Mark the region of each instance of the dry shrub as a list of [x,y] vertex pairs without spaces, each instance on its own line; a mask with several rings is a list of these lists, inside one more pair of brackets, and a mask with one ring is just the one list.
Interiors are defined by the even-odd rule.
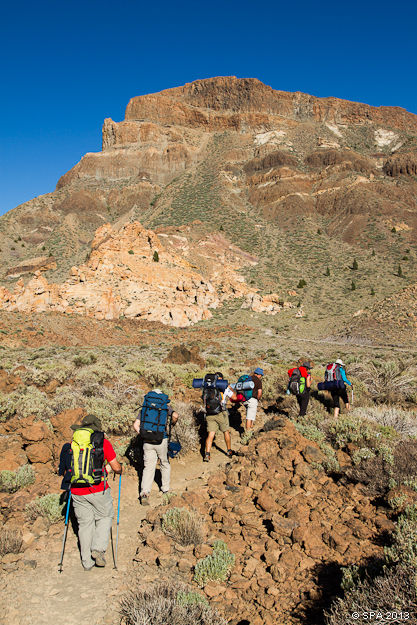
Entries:
[[129,592],[121,599],[121,613],[123,625],[226,625],[226,621],[214,610],[208,606],[203,597],[201,602],[197,601],[194,592],[192,601],[186,601],[183,597],[191,596],[188,587],[178,582],[165,582],[149,586],[145,589],[139,588]]
[[181,545],[185,546],[193,544],[201,544],[204,538],[204,522],[203,518],[197,511],[184,508],[179,508],[175,507],[167,510],[162,519],[162,528],[165,533]]
[[[379,576],[374,579],[361,581],[353,588],[346,592],[344,597],[337,599],[333,606],[324,618],[327,625],[354,625],[358,623],[357,614],[369,613],[371,609],[379,614],[374,620],[381,625],[388,625],[400,621],[393,618],[393,612],[402,612],[405,622],[415,622],[417,606],[416,595],[416,572],[413,566],[405,565],[396,565],[385,570],[383,575]],[[409,618],[405,617],[404,612],[409,612]]]
[[190,404],[185,402],[175,401],[172,405],[173,409],[178,413],[179,417],[177,424],[172,429],[172,440],[178,439],[181,445],[181,455],[184,455],[189,452],[194,451],[198,451],[200,448],[199,425],[195,415],[193,406]]
[[347,468],[345,472],[348,478],[355,482],[359,482],[366,486],[368,495],[372,497],[377,497],[386,496],[394,483],[401,485],[411,480],[415,480],[417,476],[417,441],[413,440],[399,441],[392,449],[393,462],[387,462],[387,459],[382,455],[377,455],[371,458],[362,460],[359,465]]
[[395,406],[382,405],[378,406],[365,408],[357,408],[354,413],[360,417],[361,417],[374,422],[382,426],[393,428],[397,433],[403,436],[417,436],[417,419],[411,412],[401,409]]
[[350,365],[350,373],[364,383],[371,398],[377,403],[386,403],[390,404],[403,402],[408,400],[413,401],[415,392],[415,387],[417,380],[417,374],[415,365],[401,361],[375,361],[373,362],[359,362]]
[[9,553],[20,553],[22,546],[22,534],[19,530],[3,528],[0,531],[0,558]]

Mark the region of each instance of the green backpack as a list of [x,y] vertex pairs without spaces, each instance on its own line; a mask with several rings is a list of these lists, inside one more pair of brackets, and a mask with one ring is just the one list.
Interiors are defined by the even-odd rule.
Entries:
[[104,465],[104,452],[103,448],[104,438],[104,433],[95,431],[89,428],[79,428],[74,433],[71,445],[71,487],[81,488],[85,487],[89,487],[100,484],[104,479],[105,472]]

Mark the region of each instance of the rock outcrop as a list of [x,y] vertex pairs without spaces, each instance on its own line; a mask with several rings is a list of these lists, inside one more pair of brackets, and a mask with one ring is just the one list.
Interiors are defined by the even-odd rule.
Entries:
[[85,265],[72,268],[70,277],[62,284],[50,284],[40,271],[36,271],[34,277],[26,286],[21,278],[12,293],[4,287],[0,287],[0,307],[6,310],[32,313],[51,311],[72,314],[83,314],[101,319],[138,318],[183,327],[212,316],[210,309],[216,308],[227,299],[245,297],[244,306],[260,312],[275,314],[283,307],[278,295],[261,296],[246,285],[242,276],[235,271],[239,262],[257,262],[221,237],[208,238],[198,242],[197,261],[206,265],[205,275],[197,270],[186,257],[191,254],[190,245],[186,237],[178,235],[158,234],[144,228],[139,222],[126,224],[117,232],[109,223],[98,229],[91,245],[91,253]]

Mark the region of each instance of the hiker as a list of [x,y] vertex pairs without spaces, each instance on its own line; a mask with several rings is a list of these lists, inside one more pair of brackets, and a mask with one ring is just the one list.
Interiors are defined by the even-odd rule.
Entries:
[[66,490],[70,489],[73,503],[73,509],[78,522],[78,535],[80,546],[82,565],[85,571],[89,571],[95,566],[102,567],[106,565],[105,555],[107,548],[114,514],[113,507],[113,502],[107,478],[106,464],[108,463],[115,474],[122,474],[122,465],[117,461],[115,452],[110,442],[105,438],[99,419],[93,415],[87,415],[82,419],[81,423],[70,425],[74,432],[72,444],[64,444],[61,452],[59,474],[64,476],[61,487]]
[[233,453],[231,446],[231,440],[229,420],[227,411],[225,409],[225,402],[224,395],[220,390],[216,388],[216,384],[217,380],[223,380],[225,376],[220,372],[206,375],[204,381],[207,383],[208,376],[213,376],[213,384],[209,388],[203,387],[203,398],[206,417],[206,423],[208,435],[205,444],[205,449],[204,462],[209,462],[211,449],[216,433],[219,431],[223,433],[226,445],[228,457],[232,457]]
[[332,398],[333,402],[334,414],[334,418],[337,418],[340,412],[340,399],[342,399],[348,412],[350,410],[350,406],[346,384],[353,390],[353,385],[347,378],[345,369],[345,365],[341,359],[337,359],[334,364],[338,370],[340,374],[340,378],[344,384],[342,388],[331,389],[330,391]]
[[263,368],[257,367],[249,377],[254,382],[254,387],[249,391],[244,391],[245,398],[249,396],[243,404],[246,410],[246,431],[252,429],[256,418],[258,403],[262,396],[262,378],[264,374]]
[[179,414],[168,405],[170,401],[167,395],[157,388],[145,395],[141,412],[134,422],[133,427],[143,441],[143,461],[144,465],[140,491],[140,500],[142,505],[149,505],[149,499],[152,486],[154,480],[157,462],[159,458],[162,480],[161,489],[162,493],[167,493],[170,488],[170,473],[171,469],[168,456],[168,446],[171,427],[177,423]]
[[310,361],[305,361],[300,367],[294,367],[288,371],[289,381],[287,389],[287,393],[291,393],[295,395],[299,408],[299,416],[305,416],[310,397],[311,379],[311,374],[308,372],[312,369]]

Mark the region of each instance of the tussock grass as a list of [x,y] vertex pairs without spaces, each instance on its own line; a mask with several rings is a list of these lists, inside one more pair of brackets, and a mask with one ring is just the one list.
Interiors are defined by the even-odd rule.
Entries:
[[208,606],[205,598],[181,583],[175,582],[165,582],[144,588],[140,587],[127,593],[121,600],[120,609],[123,625],[226,625],[226,620],[219,615],[216,611]]
[[197,511],[184,508],[179,508],[175,507],[167,510],[162,519],[162,528],[165,533],[181,545],[185,546],[193,544],[196,545],[202,543],[204,538],[204,519]]
[[18,530],[14,529],[2,528],[0,530],[0,557],[1,557],[9,553],[20,553],[22,546],[22,533]]

